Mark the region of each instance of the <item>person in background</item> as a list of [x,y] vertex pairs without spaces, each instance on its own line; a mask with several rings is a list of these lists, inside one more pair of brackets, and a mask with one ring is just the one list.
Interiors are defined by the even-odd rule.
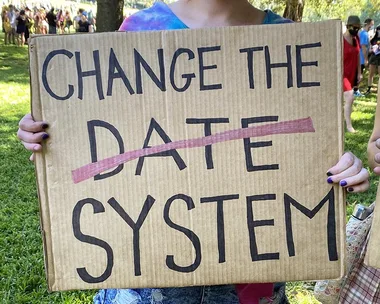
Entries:
[[16,22],[16,18],[17,18],[15,9],[13,5],[9,5],[9,9],[7,14],[11,27],[11,31],[8,38],[8,42],[11,43],[16,44],[16,26],[17,28]]
[[68,10],[67,9],[65,14],[64,21],[65,31],[66,33],[66,29],[69,34],[71,30],[71,26],[73,25],[73,22],[70,11]]
[[54,12],[54,8],[52,7],[48,13],[47,12],[46,17],[48,24],[49,28],[48,33],[51,34],[56,34],[57,32],[57,27],[56,29],[57,23],[56,23],[57,21],[56,16]]
[[344,109],[344,114],[346,123],[346,127],[348,132],[352,133],[356,132],[352,125],[351,116],[352,112],[352,108],[354,100],[354,93],[353,89],[362,79],[361,67],[360,60],[360,44],[359,40],[358,33],[361,27],[361,23],[358,16],[349,16],[347,23],[347,29],[343,36],[344,44],[343,48],[344,52],[343,57],[344,64],[343,81],[344,98],[345,102]]
[[2,32],[6,33],[5,32],[4,21],[8,11],[8,7],[7,6],[3,6],[1,12],[2,29]]
[[84,12],[84,9],[79,9],[76,16],[75,16],[73,21],[74,23],[75,31],[78,32],[79,30],[79,21],[81,20],[83,12]]
[[48,34],[49,26],[49,25],[46,19],[45,10],[42,10],[41,17],[41,34]]
[[[370,18],[369,18],[367,19],[366,19],[363,27],[362,30],[359,35],[360,45],[361,46],[360,51],[361,72],[363,75],[364,69],[368,67],[368,62],[369,52],[370,46],[369,31],[373,29],[374,25],[374,20]],[[354,96],[356,97],[360,97],[365,96],[359,91],[358,87],[354,87]]]
[[29,39],[30,35],[35,33],[34,30],[34,20],[32,11],[27,7],[25,8],[26,20],[27,20],[26,24],[25,41],[27,44]]
[[4,32],[5,30],[4,41],[5,45],[9,44],[11,43],[10,39],[12,30],[12,26],[11,26],[9,18],[6,10],[6,14],[4,16],[3,22]]
[[[262,11],[254,7],[246,0],[225,1],[221,0],[206,1],[202,0],[180,0],[168,5],[161,1],[157,1],[151,8],[140,11],[125,20],[121,26],[120,31],[174,30],[183,29],[228,26],[257,25],[290,23],[290,21],[270,11]],[[266,283],[264,284],[247,284],[212,286],[197,286],[180,288],[132,289],[117,289],[101,290],[94,298],[94,304],[128,303],[143,304],[151,303],[174,304],[212,303],[223,304],[255,304],[262,303],[283,304],[288,303],[285,294],[285,284],[276,284]],[[367,170],[363,168],[360,160],[351,153],[345,153],[340,159],[337,164],[328,170],[326,181],[331,184],[338,184],[349,192],[361,192],[366,190],[369,186]],[[47,132],[48,122],[34,120],[30,114],[26,114],[19,123],[18,137],[27,149],[36,154],[42,150],[42,142],[50,138]],[[359,49],[356,57],[359,58]]]
[[25,12],[25,10],[21,10],[19,15],[16,19],[17,25],[17,32],[16,30],[18,37],[17,36],[18,46],[24,46],[25,44],[25,35],[27,28],[26,24],[27,22],[27,18]]
[[87,16],[87,12],[83,12],[81,18],[78,23],[78,32],[93,32],[92,30],[92,26],[88,21]]
[[56,21],[57,33],[59,34],[63,34],[64,32],[64,18],[63,11],[61,10],[59,10],[56,16]]
[[376,72],[376,69],[379,74],[380,74],[380,26],[377,26],[374,37],[372,38],[370,42],[371,46],[371,55],[369,59],[369,68],[368,85],[367,94],[370,93],[372,86],[374,76]]

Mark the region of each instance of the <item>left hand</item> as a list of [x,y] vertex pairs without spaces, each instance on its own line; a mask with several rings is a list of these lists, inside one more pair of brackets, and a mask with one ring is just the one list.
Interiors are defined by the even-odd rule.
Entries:
[[356,157],[353,153],[347,152],[342,156],[337,164],[328,170],[327,175],[329,176],[327,182],[331,184],[338,183],[350,193],[361,192],[366,191],[369,187],[369,174],[367,170],[363,168],[362,161]]

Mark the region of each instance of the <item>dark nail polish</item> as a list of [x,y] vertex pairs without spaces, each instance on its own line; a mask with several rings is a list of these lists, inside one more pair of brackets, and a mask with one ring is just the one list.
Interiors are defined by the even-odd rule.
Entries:
[[49,134],[46,133],[42,135],[42,139],[45,140],[49,138]]
[[341,184],[339,185],[343,187],[347,185],[347,182],[343,180],[339,183]]
[[354,190],[354,189],[350,187],[351,188],[348,188],[349,193],[350,192],[353,192]]
[[45,123],[43,124],[42,125],[42,129],[46,129],[50,126],[49,125]]
[[333,181],[331,177],[330,176],[327,180],[328,183],[331,184],[333,183]]
[[333,174],[330,172],[328,172],[326,173],[328,177],[332,176]]

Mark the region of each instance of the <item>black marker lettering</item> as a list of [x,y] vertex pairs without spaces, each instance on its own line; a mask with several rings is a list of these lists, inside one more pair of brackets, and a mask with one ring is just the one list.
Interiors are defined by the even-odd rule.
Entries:
[[195,250],[195,260],[191,265],[187,266],[180,266],[175,263],[173,255],[168,255],[166,259],[166,265],[171,269],[175,271],[180,272],[187,273],[195,271],[199,266],[201,262],[202,257],[201,252],[201,244],[199,239],[197,235],[191,230],[174,223],[170,218],[169,214],[172,203],[176,200],[181,200],[185,202],[189,211],[195,208],[194,202],[193,202],[192,198],[186,195],[182,194],[178,194],[173,196],[167,200],[166,204],[165,204],[163,216],[165,221],[168,226],[178,231],[183,233],[191,242]]
[[[319,42],[315,43],[302,45],[296,45],[296,60],[297,80],[297,88],[306,87],[320,86],[320,82],[303,82],[303,69],[301,68],[308,66],[318,66],[318,61],[307,62],[303,62],[302,59],[302,55],[301,53],[302,49],[306,49],[318,47],[321,47],[321,43]],[[314,73],[314,75],[318,75],[318,73]]]
[[135,68],[136,76],[136,90],[137,94],[143,94],[142,80],[142,76],[141,65],[152,80],[161,91],[166,91],[165,78],[165,73],[164,58],[163,49],[158,49],[157,52],[159,64],[160,74],[160,78],[158,78],[151,68],[139,52],[135,48],[134,51]]
[[263,51],[264,48],[262,47],[255,47],[251,48],[248,48],[240,49],[240,53],[247,53],[247,66],[249,79],[250,89],[254,89],[254,71],[253,62],[254,64],[253,57],[253,53],[259,51]]
[[104,241],[94,237],[82,233],[81,231],[80,220],[82,209],[86,204],[90,204],[93,208],[94,214],[105,212],[104,207],[101,202],[91,198],[88,198],[78,201],[73,210],[72,219],[72,224],[74,236],[80,241],[86,243],[98,246],[102,248],[106,251],[107,257],[107,265],[105,270],[102,275],[98,277],[94,277],[90,275],[87,271],[85,267],[77,268],[77,272],[82,280],[88,283],[100,283],[105,281],[111,275],[114,261],[113,251],[109,244]]
[[107,92],[107,96],[112,96],[112,91],[114,79],[121,78],[125,86],[128,90],[130,95],[132,95],[135,93],[131,85],[129,80],[122,69],[118,60],[114,52],[113,48],[110,49],[109,63],[108,84]]
[[212,197],[207,197],[201,198],[200,202],[203,203],[217,202],[217,231],[218,245],[219,259],[219,263],[223,263],[226,261],[225,258],[225,240],[224,217],[224,212],[223,205],[224,201],[231,200],[239,199],[239,195],[237,194],[233,194],[235,195],[228,195]]
[[217,69],[217,65],[213,65],[207,66],[204,65],[204,56],[203,58],[204,53],[211,52],[220,51],[222,47],[218,46],[214,46],[212,47],[206,47],[198,48],[199,62],[200,83],[200,89],[201,91],[208,90],[213,90],[222,89],[222,84],[216,84],[206,85],[205,82],[205,77],[204,73],[206,70]]
[[269,48],[268,46],[265,46],[265,57],[266,67],[267,83],[267,87],[268,89],[272,87],[272,69],[279,68],[287,68],[287,88],[293,87],[292,63],[291,51],[291,47],[290,45],[286,45],[286,49],[287,61],[283,63],[271,63],[271,59],[270,55]]
[[123,219],[130,227],[133,231],[133,246],[134,258],[135,276],[141,276],[140,251],[140,230],[149,212],[155,201],[155,199],[149,195],[148,195],[143,206],[137,221],[135,223],[131,218],[115,199],[116,198],[111,198],[108,202],[111,206]]
[[[104,121],[98,120],[92,120],[87,122],[87,126],[89,138],[91,157],[91,162],[94,163],[98,161],[97,152],[97,144],[95,131],[95,127],[101,127],[106,129],[110,131],[116,139],[119,146],[119,153],[122,154],[124,153],[124,145],[123,140],[118,130],[112,125]],[[94,176],[94,180],[101,180],[110,177],[119,173],[123,168],[124,164],[119,164],[113,171],[106,173],[102,174],[98,174]]]
[[[158,153],[143,157],[140,157],[137,165],[135,175],[141,175],[141,173],[144,162],[145,157],[165,157],[172,156],[177,165],[180,170],[186,169],[186,165],[183,160],[180,156],[177,150],[171,150],[166,152]],[[143,148],[147,148],[150,147],[149,144],[150,139],[152,135],[153,130],[155,130],[165,143],[168,143],[172,141],[154,118],[152,118],[149,127],[144,143]]]
[[254,220],[252,203],[253,201],[276,200],[276,194],[264,194],[266,195],[261,195],[247,196],[246,200],[247,206],[247,222],[249,234],[250,242],[250,247],[251,257],[252,261],[275,260],[279,260],[279,253],[269,253],[259,254],[258,251],[255,232],[255,227],[270,226],[274,226],[274,219],[266,220]]
[[338,259],[336,237],[335,209],[335,203],[334,188],[332,187],[330,191],[314,209],[310,210],[299,203],[294,199],[287,194],[284,194],[285,216],[286,229],[287,243],[289,256],[295,256],[295,248],[293,238],[292,223],[292,219],[291,204],[300,211],[310,219],[311,219],[317,214],[328,200],[327,232],[328,253],[330,261],[337,261]]
[[[272,146],[272,141],[251,142],[251,138],[244,138],[243,140],[244,146],[246,163],[246,167],[248,172],[258,171],[271,170],[279,170],[279,164],[263,165],[259,165],[255,166],[253,165],[251,149],[256,148]],[[278,116],[264,116],[260,117],[244,118],[241,121],[243,128],[248,128],[249,124],[256,123],[269,122],[278,121]]]
[[189,87],[191,83],[192,78],[196,77],[194,73],[188,74],[182,74],[182,78],[186,80],[185,84],[180,89],[175,83],[175,77],[174,79],[175,73],[175,68],[177,60],[180,55],[185,53],[188,54],[188,60],[191,60],[195,58],[195,56],[193,52],[189,49],[185,48],[180,48],[174,53],[170,69],[170,79],[172,87],[178,92],[182,92],[186,91]]
[[74,91],[74,86],[71,84],[68,85],[68,94],[65,96],[59,96],[52,91],[48,82],[47,72],[49,65],[50,61],[57,55],[64,55],[68,57],[70,60],[73,56],[73,53],[70,52],[64,49],[60,49],[60,50],[51,51],[47,56],[43,64],[42,75],[42,82],[44,86],[45,89],[50,96],[58,100],[66,100],[70,98],[73,95]]
[[81,60],[81,53],[79,52],[75,52],[76,64],[77,68],[78,84],[78,97],[81,101],[83,98],[83,78],[86,77],[95,76],[96,78],[96,86],[99,98],[99,100],[103,100],[104,98],[102,82],[101,70],[100,63],[99,54],[99,50],[95,50],[93,51],[93,55],[94,65],[95,69],[93,70],[86,71],[82,71]]
[[[205,136],[209,136],[212,134],[211,131],[211,124],[214,123],[229,123],[229,118],[206,118],[202,119],[198,118],[189,118],[185,120],[187,124],[204,124],[204,132]],[[214,167],[213,163],[212,150],[212,145],[206,145],[205,148],[205,157],[206,161],[207,169],[213,169]]]

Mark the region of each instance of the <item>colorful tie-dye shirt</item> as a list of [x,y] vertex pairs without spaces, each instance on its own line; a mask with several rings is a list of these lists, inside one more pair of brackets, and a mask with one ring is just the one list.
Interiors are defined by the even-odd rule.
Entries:
[[[119,30],[122,31],[139,31],[162,30],[189,29],[172,11],[164,2],[157,1],[152,7],[142,10],[129,17],[125,19]],[[276,14],[269,10],[266,10],[266,16],[262,24],[268,24],[291,23],[292,21],[284,18]]]

